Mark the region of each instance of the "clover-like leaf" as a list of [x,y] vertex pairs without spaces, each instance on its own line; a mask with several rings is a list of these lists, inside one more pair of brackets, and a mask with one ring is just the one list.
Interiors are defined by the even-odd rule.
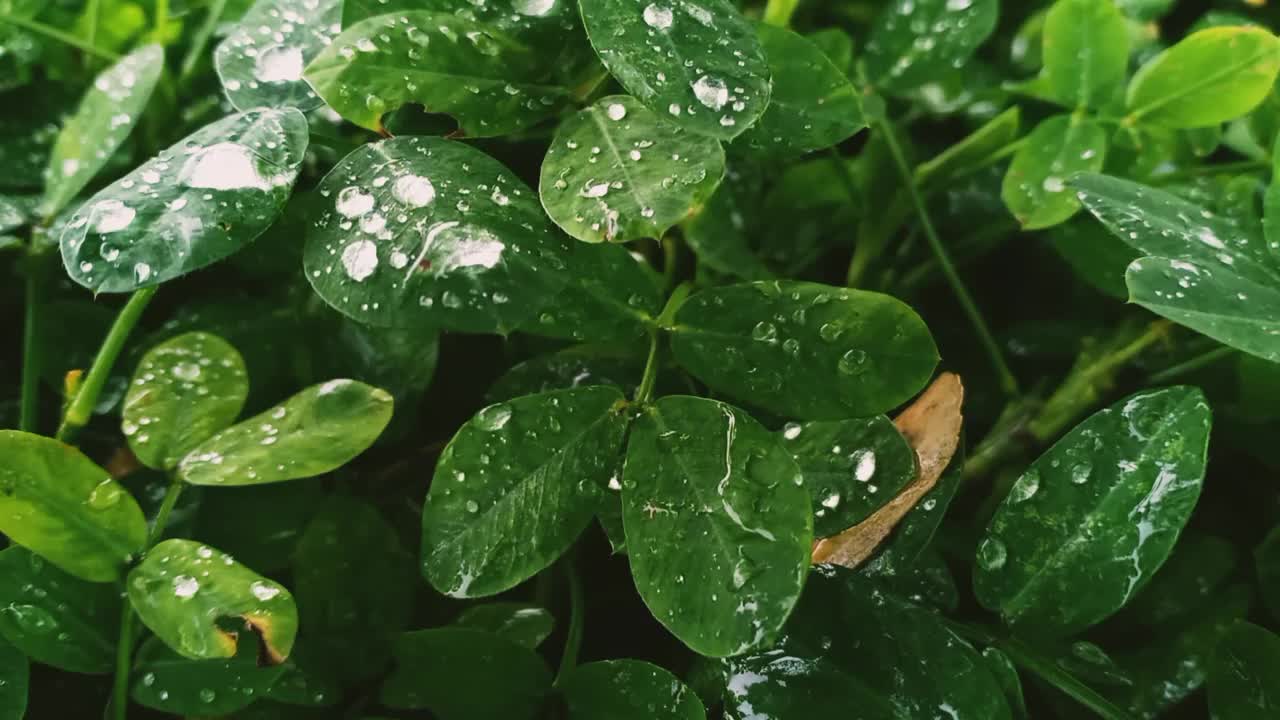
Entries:
[[307,388],[274,407],[218,433],[193,449],[177,466],[176,476],[186,482],[199,485],[252,485],[312,477],[341,467],[371,446],[391,419],[394,401],[385,391],[353,380],[337,379]]
[[128,292],[141,287],[159,284],[206,266],[237,252],[268,228],[281,213],[297,177],[308,142],[307,119],[297,110],[259,109],[223,118],[193,133],[94,195],[80,207],[65,227],[60,240],[64,265],[72,279],[95,292]]
[[728,167],[724,180],[704,206],[681,225],[682,236],[701,264],[713,270],[746,280],[767,279],[773,277],[773,273],[753,249],[751,236],[759,221],[763,220],[765,212],[761,206],[763,198],[763,174],[752,166],[738,164]]
[[588,242],[622,242],[645,237],[658,238],[708,199],[724,175],[724,152],[717,141],[688,131],[653,112],[630,96],[616,95],[603,98],[562,123],[544,159],[541,170],[539,194],[544,207],[554,222],[575,238]]
[[911,397],[929,380],[939,355],[927,327],[911,308],[888,295],[795,281],[761,281],[710,289],[694,294],[678,311],[671,329],[673,350],[678,363],[713,388],[746,402],[792,418],[833,420],[883,413]]
[[741,654],[771,641],[792,611],[808,573],[808,556],[813,534],[812,511],[800,470],[780,441],[747,414],[722,402],[687,396],[667,396],[648,406],[635,422],[630,435],[622,483],[623,516],[628,555],[638,592],[658,621],[699,654],[720,657]]
[[438,138],[402,137],[361,147],[343,159],[320,183],[319,193],[333,205],[318,214],[308,232],[304,258],[307,277],[318,294],[339,311],[363,323],[385,326],[422,324],[423,320],[447,328],[477,332],[508,332],[532,317],[566,281],[550,264],[567,255],[567,241],[553,233],[533,193],[503,165],[465,144]]
[[561,555],[591,521],[620,452],[627,421],[624,398],[615,387],[589,387],[545,393],[487,406],[463,426],[442,453],[422,513],[422,572],[436,589],[455,597],[480,597],[505,591],[543,570]]
[[810,40],[788,29],[762,23],[756,27],[759,40],[768,61],[773,80],[773,88],[769,106],[759,120],[736,140],[752,151],[770,157],[787,157],[830,147],[848,138],[867,126],[863,113],[859,92],[845,74]]
[[[1202,392],[1194,388],[1178,387],[1139,393],[1091,416],[1051,447],[1017,480],[998,509],[978,549],[974,580],[978,600],[1017,627],[1032,627],[1041,635],[1068,635],[1097,623],[1124,606],[1165,561],[1197,501],[1204,474],[1211,416]],[[1087,582],[1090,591],[1065,600],[1068,589],[1078,587]]]
[[104,470],[75,448],[53,439],[14,430],[0,430],[0,457],[5,458],[0,470],[0,530],[14,542],[28,548],[74,576],[94,582],[107,582],[121,577],[125,566],[144,545],[147,530],[143,514],[132,496]]
[[104,583],[92,583],[65,573],[39,556],[21,547],[12,547],[0,552],[0,636],[36,662],[74,673],[97,674],[109,673],[114,668],[122,601],[117,587]]
[[771,86],[770,69],[752,26],[729,0],[579,0],[586,31],[601,60],[622,86],[653,112],[667,115],[676,123],[693,132],[722,140],[736,137],[761,118],[770,100]]
[[[237,643],[240,632],[251,632],[257,636],[258,650],[255,657],[268,664],[279,664],[287,658],[293,646],[298,626],[297,611],[291,594],[283,586],[252,571],[220,551],[190,540],[170,538],[149,550],[143,561],[131,570],[127,579],[128,598],[141,620],[170,648],[183,657],[194,659],[230,658],[237,655]],[[240,621],[235,630],[225,629],[221,622]]]
[[1045,19],[1042,38],[1043,45],[1044,77],[1048,88],[1057,100],[1068,107],[1102,108],[1116,98],[1125,82],[1130,48],[1129,31],[1124,17],[1112,0],[1057,0],[1050,9]]
[[231,33],[219,44],[214,53],[214,65],[228,98],[237,109],[246,110],[257,107],[293,107],[305,111],[319,106],[323,103],[303,78],[304,67],[330,44],[339,31],[343,4],[342,0],[257,0],[241,18]]
[[249,391],[249,383],[242,358],[235,348],[215,335],[195,332],[181,335],[152,348],[142,359],[126,392],[122,412],[122,428],[132,451],[143,464],[156,469],[171,470],[195,447],[232,423],[242,410]]
[[512,366],[490,387],[485,396],[487,401],[493,403],[555,390],[604,385],[615,386],[626,395],[631,395],[639,385],[643,376],[644,360],[630,353],[606,347],[584,345],[574,346],[552,353],[536,356]]
[[62,127],[53,146],[45,176],[45,191],[38,212],[45,218],[53,218],[90,182],[127,138],[141,116],[164,69],[164,53],[161,46],[152,44],[138,48],[98,75],[76,112]]
[[157,638],[151,638],[138,649],[131,692],[132,699],[139,704],[162,712],[184,716],[221,715],[238,711],[257,701],[283,675],[284,665],[259,666],[253,633],[245,633],[236,640],[240,650],[233,656],[225,659],[193,659],[177,654]]
[[1175,128],[1195,128],[1215,125],[1244,115],[1262,102],[1271,89],[1280,70],[1280,41],[1267,29],[1254,26],[1212,28],[1193,33],[1142,66],[1130,82],[1127,92],[1126,103],[1131,118]]
[[29,663],[27,657],[18,649],[0,640],[0,717],[9,720],[21,720],[27,710],[29,674]]
[[1026,230],[1042,229],[1065,222],[1081,208],[1080,202],[1066,184],[1066,179],[1079,172],[1098,172],[1103,168],[1107,150],[1107,133],[1101,124],[1083,117],[1060,115],[1045,120],[1027,136],[1026,143],[1015,156],[1004,178],[1002,196],[1006,205]]
[[582,342],[628,344],[643,341],[662,309],[661,279],[645,261],[623,246],[616,244],[571,243],[560,265],[552,258],[542,272],[558,268],[565,274],[565,282],[558,294],[543,301],[547,304],[536,316],[520,326],[521,331]]
[[464,611],[454,622],[457,626],[487,631],[504,637],[524,647],[535,649],[549,637],[555,626],[555,621],[550,612],[539,606],[516,602],[494,602],[474,606]]
[[1275,716],[1280,710],[1280,637],[1264,628],[1245,622],[1240,622],[1227,632],[1215,652],[1210,669],[1209,684],[1209,704],[1214,720],[1264,720]]
[[869,78],[873,84],[894,92],[907,92],[935,80],[938,76],[955,67],[961,67],[994,30],[998,17],[998,0],[893,0],[884,6],[872,27],[865,51],[864,60]]
[[705,720],[706,712],[698,696],[667,670],[639,660],[612,660],[586,664],[572,669],[556,683],[564,696],[568,709],[568,720],[597,720],[603,718],[614,720]]

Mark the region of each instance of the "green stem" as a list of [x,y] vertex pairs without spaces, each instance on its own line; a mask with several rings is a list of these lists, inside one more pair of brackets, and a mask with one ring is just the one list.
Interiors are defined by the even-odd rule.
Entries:
[[169,17],[169,0],[156,0],[155,5],[156,16],[154,26],[154,35],[157,41],[163,43]]
[[113,61],[119,59],[118,55],[110,51],[99,48],[72,35],[37,21],[25,19],[10,15],[0,15],[0,22],[5,22],[21,28],[44,36],[80,50],[97,57]]
[[146,546],[147,551],[158,542],[167,525],[169,516],[176,504],[184,485],[180,479],[172,479],[156,515],[147,539]]
[[576,665],[584,633],[585,620],[583,590],[581,578],[578,573],[571,553],[563,559],[562,564],[568,584],[570,597],[570,623],[557,675],[557,682],[561,682]]
[[29,250],[26,260],[25,275],[24,323],[21,378],[20,413],[19,428],[26,432],[36,432],[39,423],[38,412],[40,365],[41,357],[37,341],[38,337],[42,289],[44,280],[44,264],[42,254],[33,248]]
[[96,45],[97,32],[100,18],[100,0],[87,0],[85,13],[87,17],[86,40],[91,47]]
[[1018,384],[989,328],[955,267],[932,222],[921,194],[914,181],[914,176],[896,137],[894,128],[886,115],[878,118],[888,148],[900,173],[931,249],[947,281],[978,336],[980,343],[986,351],[999,379],[1003,391],[1010,396],[1018,395]]
[[227,0],[212,0],[203,22],[196,31],[186,54],[180,67],[179,76],[179,84],[185,84],[193,73],[197,64],[202,56],[210,38],[215,30],[225,8]]
[[799,3],[799,0],[768,0],[763,16],[763,21],[767,24],[785,28],[789,26],[793,15]]
[[1268,170],[1272,168],[1272,162],[1268,160],[1249,160],[1230,163],[1204,165],[1162,175],[1152,178],[1152,184],[1160,185],[1209,175],[1234,174]]
[[1041,657],[1033,650],[1020,641],[1012,638],[997,641],[996,646],[1006,654],[1014,663],[1037,676],[1105,720],[1136,720],[1133,715],[1114,704],[1053,662]]
[[1234,348],[1224,346],[1209,351],[1170,367],[1151,374],[1148,379],[1148,384],[1162,384],[1187,374],[1201,369],[1228,357],[1235,355],[1238,351]]
[[153,286],[136,290],[121,310],[102,344],[86,377],[68,406],[56,436],[62,442],[70,442],[78,431],[89,422],[101,392],[127,339],[159,287]]
[[658,331],[650,331],[650,345],[642,380],[636,391],[634,398],[635,404],[643,404],[649,402],[654,390],[658,369],[659,343],[660,337]]

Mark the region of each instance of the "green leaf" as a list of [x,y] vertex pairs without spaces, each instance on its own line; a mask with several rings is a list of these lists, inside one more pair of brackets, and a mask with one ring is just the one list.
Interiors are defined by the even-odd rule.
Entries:
[[35,554],[21,547],[10,547],[0,553],[0,635],[33,661],[69,672],[92,674],[109,673],[114,668],[121,610],[121,598],[117,587],[103,583],[91,583],[65,573]]
[[230,658],[237,655],[237,632],[224,629],[220,622],[237,620],[241,631],[255,633],[259,643],[258,657],[271,664],[280,664],[291,652],[298,626],[298,617],[292,596],[283,586],[256,573],[217,550],[190,540],[169,539],[152,548],[142,562],[130,571],[127,582],[128,597],[139,617],[166,645],[183,657],[194,659]]
[[812,510],[799,468],[777,439],[749,415],[723,403],[696,397],[668,396],[647,407],[631,430],[622,485],[623,515],[628,552],[637,589],[654,616],[689,647],[703,655],[721,657],[744,653],[772,640],[786,620],[798,598],[808,572],[810,546],[813,539]]
[[280,678],[284,670],[283,666],[259,667],[252,633],[244,633],[237,643],[242,646],[237,654],[229,659],[195,660],[176,654],[157,638],[151,638],[139,648],[136,659],[131,694],[132,699],[140,705],[171,714],[202,717],[236,712],[252,704]]
[[1007,720],[1011,717],[1001,687],[977,652],[948,629],[935,613],[909,604],[849,570],[833,566],[815,567],[799,606],[778,644],[760,653],[725,661],[725,709],[729,720],[761,718],[804,718],[808,720],[837,720],[850,717],[850,708],[857,708],[859,717],[893,720],[917,720],[921,718],[975,718]]
[[702,208],[685,220],[681,227],[683,239],[697,257],[699,263],[713,270],[746,280],[767,279],[773,277],[773,273],[755,252],[752,245],[751,236],[762,218],[763,182],[762,173],[754,167],[736,163],[728,168],[724,180]]
[[296,110],[259,109],[223,118],[191,134],[92,197],[73,215],[61,237],[62,258],[70,278],[96,292],[129,292],[144,286],[156,285],[204,267],[237,252],[267,229],[281,213],[299,172],[308,141],[306,118]]
[[1275,717],[1280,711],[1280,636],[1247,622],[1240,622],[1228,632],[1216,649],[1210,669],[1209,682],[1209,705],[1215,720],[1262,720]]
[[556,297],[544,299],[545,305],[536,317],[521,325],[520,329],[529,333],[584,342],[630,344],[643,343],[662,307],[663,297],[659,290],[661,281],[644,259],[619,244],[592,244],[572,242],[561,266],[553,256],[547,256],[547,264],[538,270],[545,276],[548,270],[557,269],[564,274],[565,283]]
[[542,659],[534,652],[497,635],[476,630],[456,628],[444,628],[405,633],[397,640],[395,648],[396,668],[383,684],[379,696],[383,704],[396,709],[428,709],[441,720],[531,720],[539,715],[542,700],[551,690],[551,676]]
[[1280,619],[1280,525],[1276,525],[1267,535],[1255,550],[1255,569],[1263,600],[1273,616]]
[[1103,108],[1116,98],[1125,82],[1130,48],[1129,31],[1125,20],[1112,0],[1058,0],[1047,14],[1043,31],[1043,50],[1044,72],[1049,88],[1058,101],[1071,108]]
[[678,124],[692,132],[724,140],[738,136],[761,117],[770,101],[771,72],[753,27],[728,0],[662,0],[646,4],[635,0],[579,0],[585,29],[598,55],[620,85],[655,113],[668,115]]
[[1214,125],[1242,116],[1262,102],[1270,91],[1280,70],[1280,40],[1263,27],[1214,27],[1191,34],[1141,67],[1130,82],[1127,92],[1126,105],[1132,119],[1177,128],[1193,128]]
[[132,451],[144,465],[161,470],[171,470],[195,447],[232,423],[242,410],[249,391],[249,383],[242,358],[235,348],[217,336],[199,332],[181,335],[152,348],[141,360],[125,395],[122,413],[122,429]]
[[475,606],[467,609],[455,620],[455,625],[489,632],[502,636],[523,647],[535,649],[550,635],[554,628],[555,621],[550,612],[541,607],[525,603],[511,602],[495,602]]
[[539,191],[542,204],[553,221],[573,237],[588,242],[622,242],[645,237],[658,238],[708,199],[724,175],[724,153],[717,141],[687,131],[656,114],[628,95],[607,96],[563,122],[542,163]]
[[779,434],[784,446],[799,466],[811,498],[815,517],[814,529],[816,537],[830,537],[856,525],[895,496],[916,474],[916,456],[906,440],[885,416],[827,422],[788,423]]
[[1013,106],[990,120],[967,136],[930,160],[919,165],[915,172],[916,181],[924,187],[939,187],[954,177],[973,171],[987,162],[991,156],[1013,142],[1017,138],[1021,123],[1021,108]]
[[503,165],[468,145],[439,138],[403,137],[363,146],[344,158],[321,182],[318,191],[334,205],[317,215],[307,235],[304,262],[308,279],[318,294],[334,308],[360,322],[380,326],[421,325],[424,321],[447,328],[475,332],[508,332],[529,319],[566,281],[551,263],[563,264],[568,242],[552,232],[532,192]]
[[1231,543],[1217,536],[1200,534],[1188,534],[1178,543],[1168,561],[1127,607],[1126,611],[1134,620],[1156,628],[1195,616],[1209,599],[1229,577],[1237,565],[1237,552]]
[[1069,221],[1052,228],[1048,239],[1053,248],[1074,271],[1077,276],[1107,296],[1121,300],[1127,299],[1128,292],[1125,280],[1125,270],[1130,263],[1142,255],[1088,216],[1078,216]]
[[836,145],[868,126],[862,111],[860,94],[847,77],[812,41],[787,29],[767,24],[757,24],[756,30],[773,78],[773,90],[769,105],[761,118],[737,139],[753,152],[772,157],[784,157],[802,154]]
[[53,218],[84,189],[123,144],[141,116],[164,69],[164,53],[160,45],[146,45],[137,49],[97,76],[74,115],[66,121],[55,142],[45,176],[45,191],[38,212],[45,218]]
[[[1051,447],[1018,480],[996,512],[978,549],[974,578],[976,596],[984,606],[1000,613],[1007,622],[1042,635],[1066,636],[1101,621],[1125,605],[1166,560],[1198,499],[1204,474],[1211,416],[1202,392],[1188,386],[1139,393],[1091,416]],[[1068,594],[1086,583],[1090,592]]]
[[894,577],[914,573],[927,558],[926,554],[964,477],[962,457],[957,457],[940,477],[933,489],[926,493],[901,521],[889,540],[868,563],[865,568],[866,574],[892,582]]
[[1102,169],[1107,151],[1107,130],[1098,123],[1083,117],[1060,115],[1045,120],[1029,134],[1024,145],[1015,156],[1004,179],[1001,198],[1026,230],[1042,229],[1065,222],[1081,208],[1080,202],[1067,187],[1066,179],[1079,172],[1097,172]]
[[21,720],[26,711],[28,696],[29,663],[25,655],[18,649],[0,640],[0,720]]
[[442,453],[422,513],[422,572],[434,588],[454,597],[481,597],[505,591],[534,576],[558,558],[590,523],[620,451],[626,425],[625,400],[615,387],[587,387],[530,396],[486,407],[463,425]]
[[1016,720],[1025,720],[1029,717],[1020,677],[1017,670],[1012,661],[1004,652],[994,647],[987,647],[982,649],[981,654],[988,670],[1000,685],[1011,710],[1011,716]]
[[305,111],[318,107],[323,103],[303,78],[304,67],[332,42],[340,25],[343,4],[342,0],[257,0],[233,30],[216,48],[213,58],[217,74],[232,105],[241,111],[259,107],[292,107]]
[[416,9],[362,20],[347,28],[308,65],[303,76],[321,98],[344,118],[369,130],[381,130],[383,114],[409,103],[419,104],[431,111],[453,116],[461,132],[470,137],[498,136],[527,128],[553,115],[558,108],[569,101],[576,89],[549,77],[536,49],[524,45],[492,23],[443,12]]
[[1207,209],[1160,190],[1108,176],[1082,175],[1071,181],[1084,205],[1119,238],[1148,256],[1131,263],[1125,277],[1133,301],[1161,315],[1236,348],[1274,362],[1280,359],[1280,259],[1268,253],[1261,238],[1227,217],[1217,216]]
[[[1264,235],[1266,244],[1274,258],[1280,262],[1280,179],[1280,172],[1280,153],[1273,153],[1272,180],[1265,192],[1263,203],[1264,212],[1263,219]],[[1280,134],[1276,134],[1276,146],[1280,148]]]
[[383,390],[352,380],[336,379],[304,389],[280,404],[217,434],[199,445],[183,458],[176,471],[177,478],[198,485],[252,485],[312,477],[334,470],[346,464],[372,445],[390,420],[393,409],[392,397]]
[[271,572],[288,567],[300,538],[312,517],[317,513],[324,500],[323,491],[319,483],[277,483],[271,484],[219,488],[216,492],[204,493],[200,498],[195,537],[232,555],[242,563],[263,572]]
[[920,390],[929,379],[938,360],[937,350],[926,326],[911,308],[888,295],[795,281],[763,281],[704,290],[692,296],[678,312],[671,330],[673,351],[680,364],[712,388],[750,404],[791,418],[832,420],[879,414],[900,404]]
[[122,576],[125,566],[144,545],[147,531],[145,520],[139,506],[124,488],[78,450],[57,440],[14,430],[0,430],[0,456],[5,459],[0,471],[0,529],[10,540],[35,552],[63,570],[79,578],[95,582],[109,582]]
[[485,398],[490,403],[512,400],[521,396],[572,388],[607,385],[617,387],[625,395],[631,395],[641,382],[645,360],[635,354],[604,347],[583,345],[574,346],[552,353],[537,356],[511,366],[487,391]]
[[670,672],[649,663],[635,660],[614,660],[586,664],[575,668],[556,683],[566,699],[569,720],[598,720],[605,717],[611,720],[705,720],[706,712],[697,696]]
[[949,70],[964,65],[995,28],[999,13],[997,0],[893,0],[881,10],[871,29],[864,56],[868,78],[874,85],[896,93],[907,92],[934,81]]

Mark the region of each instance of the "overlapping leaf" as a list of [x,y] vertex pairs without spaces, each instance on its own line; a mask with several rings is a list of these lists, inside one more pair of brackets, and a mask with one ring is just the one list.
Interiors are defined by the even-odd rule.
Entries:
[[1099,172],[1103,167],[1107,151],[1107,132],[1101,124],[1087,118],[1061,115],[1049,118],[1036,127],[1026,138],[1026,144],[1015,156],[1004,179],[1002,194],[1005,203],[1026,230],[1042,229],[1065,222],[1080,209],[1080,202],[1067,186],[1066,180],[1078,172]]
[[667,720],[703,720],[707,717],[702,704],[695,694],[670,672],[649,663],[635,660],[615,660],[591,663],[575,668],[557,683],[565,697],[569,720],[595,720],[601,718],[616,720],[651,720],[658,717]]
[[883,7],[872,28],[864,56],[867,73],[872,83],[894,92],[907,92],[935,80],[938,76],[955,67],[962,67],[995,28],[999,9],[997,0],[893,0]]
[[226,94],[236,108],[246,110],[257,107],[293,107],[305,111],[322,105],[321,101],[303,78],[304,67],[330,44],[339,31],[343,5],[342,0],[257,0],[225,39],[218,46],[214,54],[214,63]]

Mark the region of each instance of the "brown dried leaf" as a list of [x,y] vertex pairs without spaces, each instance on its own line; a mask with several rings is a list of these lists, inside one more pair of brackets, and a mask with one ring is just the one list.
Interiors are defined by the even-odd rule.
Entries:
[[855,568],[868,559],[906,515],[935,485],[957,450],[962,424],[963,385],[959,376],[952,373],[943,373],[906,409],[894,421],[896,427],[916,452],[918,477],[889,502],[863,521],[837,535],[815,541],[812,552],[812,562],[816,564],[834,564]]

